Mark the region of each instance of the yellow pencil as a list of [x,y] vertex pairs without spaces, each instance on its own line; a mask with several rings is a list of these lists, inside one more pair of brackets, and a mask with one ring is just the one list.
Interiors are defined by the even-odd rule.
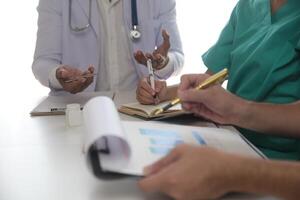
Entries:
[[[205,81],[195,88],[197,90],[203,89],[217,82],[219,82],[223,81],[227,78],[228,72],[227,67],[219,72],[211,76],[205,80]],[[178,98],[177,98],[173,100],[168,104],[162,108],[159,108],[155,110],[151,113],[153,116],[158,115],[164,112],[175,105],[181,102],[182,101]]]

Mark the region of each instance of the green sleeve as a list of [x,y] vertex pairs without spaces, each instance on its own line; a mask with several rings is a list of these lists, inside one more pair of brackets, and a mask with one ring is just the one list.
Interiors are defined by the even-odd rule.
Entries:
[[230,59],[230,55],[233,45],[234,36],[236,19],[236,8],[235,8],[232,13],[229,21],[225,27],[222,31],[216,44],[211,47],[207,52],[202,55],[203,63],[207,66],[208,70],[214,73],[215,73],[221,70],[225,67],[229,69],[231,63]]

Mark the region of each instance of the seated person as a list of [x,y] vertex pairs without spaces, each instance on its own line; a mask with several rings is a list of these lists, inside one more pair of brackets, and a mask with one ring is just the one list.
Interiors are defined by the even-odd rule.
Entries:
[[[181,42],[176,21],[176,0],[141,1],[107,0],[83,1],[61,0],[40,0],[38,8],[39,17],[37,39],[34,60],[32,67],[35,77],[45,86],[50,88],[52,93],[76,93],[84,91],[99,91],[135,89],[140,78],[148,74],[148,70],[144,66],[147,58],[151,58],[158,78],[165,79],[180,71],[183,65],[183,55]],[[135,2],[137,9],[130,5]]]
[[[225,67],[229,69],[229,76],[227,89],[234,94],[248,100],[261,103],[286,104],[294,102],[300,99],[300,56],[297,49],[300,49],[300,0],[265,0],[261,1],[257,0],[240,0],[234,9],[228,23],[222,32],[219,39],[216,44],[207,51],[202,57],[205,64],[208,68],[207,74],[216,73]],[[288,136],[283,132],[274,136],[275,133],[270,130],[258,130],[251,127],[246,127],[241,124],[232,124],[236,125],[240,132],[266,155],[271,158],[295,160],[300,160],[299,150],[300,142],[294,139],[281,137],[282,136]],[[150,89],[145,80],[142,80],[137,91],[137,99],[142,103],[149,104],[154,103],[153,94],[157,93],[162,101],[172,98],[176,95],[177,87],[167,88],[164,82],[157,82],[156,92]]]
[[[299,184],[300,186],[300,163],[283,161],[274,161],[250,158],[222,152],[212,148],[189,145],[183,145],[177,147],[173,150],[168,155],[152,165],[145,168],[145,173],[146,177],[140,181],[139,185],[144,191],[151,192],[162,192],[176,199],[211,199],[218,198],[230,192],[234,192],[253,193],[261,195],[270,195],[278,197],[282,199],[294,200],[299,199],[300,195]],[[183,77],[178,93],[185,109],[205,118],[224,124],[237,124],[243,127],[263,132],[271,132],[278,135],[284,131],[286,136],[300,138],[300,101],[283,105],[277,105],[266,103],[259,103],[243,99],[225,90],[220,85],[215,85],[199,91],[193,89],[195,85],[199,84],[206,76],[189,75]]]

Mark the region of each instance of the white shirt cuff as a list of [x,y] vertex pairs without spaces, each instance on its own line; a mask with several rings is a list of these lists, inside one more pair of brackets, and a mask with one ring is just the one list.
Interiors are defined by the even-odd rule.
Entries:
[[54,89],[63,89],[62,85],[60,84],[56,77],[56,73],[57,69],[61,66],[57,66],[59,67],[56,67],[50,72],[49,77],[49,86]]
[[155,71],[155,73],[158,77],[158,78],[162,79],[166,79],[171,76],[174,72],[174,65],[175,55],[172,53],[168,53],[169,60],[166,66],[163,68],[159,70]]

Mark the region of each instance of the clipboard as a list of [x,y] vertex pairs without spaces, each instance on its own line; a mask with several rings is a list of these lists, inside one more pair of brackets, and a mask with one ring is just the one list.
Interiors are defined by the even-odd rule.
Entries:
[[65,115],[65,110],[67,105],[75,103],[76,104],[80,104],[82,110],[86,102],[95,97],[100,96],[106,96],[112,99],[114,96],[114,92],[84,92],[82,93],[74,94],[60,95],[58,96],[50,95],[44,98],[30,113],[31,116],[42,116],[61,115]]

